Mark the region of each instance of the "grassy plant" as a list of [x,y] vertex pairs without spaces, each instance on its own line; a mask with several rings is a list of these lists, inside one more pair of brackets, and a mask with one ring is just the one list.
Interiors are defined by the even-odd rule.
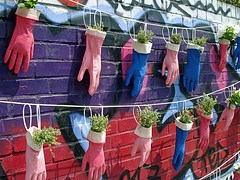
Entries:
[[221,39],[226,39],[230,41],[234,40],[235,36],[237,35],[235,31],[235,28],[231,26],[227,26],[226,29],[225,33],[220,37],[218,38]]
[[192,114],[192,110],[184,109],[183,108],[180,112],[180,117],[179,121],[185,124],[186,124],[190,123],[196,119],[198,118],[194,118],[194,116]]
[[199,45],[200,46],[204,47],[205,44],[208,38],[203,35],[202,38],[197,37],[195,40],[191,41],[190,42],[190,43]]
[[25,7],[28,8],[35,8],[35,5],[38,4],[38,0],[18,0],[18,7],[21,8]]
[[212,114],[213,108],[217,102],[217,99],[213,99],[212,97],[205,95],[205,93],[203,93],[203,97],[199,100],[198,99],[197,103],[199,107],[198,110],[202,113],[206,115],[210,115]]
[[48,128],[44,127],[41,131],[39,130],[34,131],[33,134],[33,138],[34,144],[36,148],[42,148],[40,147],[44,144],[48,144],[49,147],[53,157],[55,157],[54,153],[52,151],[51,146],[54,145],[61,145],[61,143],[55,141],[59,138],[55,137],[61,135],[61,133],[59,129],[55,129],[51,127]]
[[181,34],[172,34],[171,39],[170,37],[170,42],[174,44],[181,44],[182,38]]
[[150,107],[146,107],[141,111],[137,110],[137,114],[136,114],[139,121],[142,126],[146,128],[150,128],[151,126],[157,124],[155,123],[159,122],[160,112],[159,114],[158,110],[153,111]]
[[109,127],[111,126],[109,125],[108,124],[108,115],[106,116],[102,116],[99,114],[96,115],[96,113],[94,116],[90,117],[91,129],[92,131],[97,132],[103,132],[107,130],[110,131]]
[[138,42],[146,44],[151,41],[152,37],[155,36],[153,32],[150,30],[151,31],[147,30],[145,31],[140,28],[139,32],[136,37],[136,38],[138,41]]
[[240,91],[236,92],[236,88],[234,88],[234,93],[231,95],[230,95],[228,99],[229,103],[229,110],[231,106],[231,105],[238,106],[240,105]]
[[98,23],[92,27],[90,25],[89,28],[94,29],[101,31],[103,31],[103,30],[104,25],[102,21],[101,28],[99,24],[100,23]]

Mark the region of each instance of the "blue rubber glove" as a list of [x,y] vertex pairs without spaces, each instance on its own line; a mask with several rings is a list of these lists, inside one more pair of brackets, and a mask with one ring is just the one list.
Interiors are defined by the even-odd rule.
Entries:
[[197,87],[199,81],[200,65],[201,55],[201,51],[197,49],[187,49],[187,65],[184,73],[183,80],[183,85],[186,89],[187,91],[191,92],[193,90],[195,91]]
[[135,98],[138,96],[141,90],[143,85],[143,81],[146,73],[146,65],[148,58],[149,54],[144,54],[136,52],[133,48],[133,50],[132,62],[131,66],[128,71],[125,82],[125,86],[128,86],[130,82],[131,77],[133,76],[134,82],[133,88],[131,94],[132,97]]
[[185,131],[176,126],[176,141],[175,150],[172,163],[173,163],[174,169],[177,171],[181,166],[184,158],[185,150],[185,142],[188,135],[189,131]]
[[237,58],[238,58],[238,61],[236,65],[236,69],[239,69],[240,67],[240,37],[237,37],[237,47],[234,52],[233,62],[235,63]]

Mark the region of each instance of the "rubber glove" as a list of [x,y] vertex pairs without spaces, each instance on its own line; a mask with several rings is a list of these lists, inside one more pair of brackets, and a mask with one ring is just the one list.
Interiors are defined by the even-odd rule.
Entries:
[[167,51],[166,58],[165,56],[162,68],[162,76],[166,75],[165,74],[165,70],[166,66],[168,70],[167,80],[166,78],[166,84],[167,86],[171,86],[175,81],[178,77],[179,73],[178,56],[178,53],[180,45],[176,44],[168,43],[166,45]]
[[184,73],[183,80],[183,85],[186,89],[187,91],[192,92],[192,90],[196,90],[199,80],[200,67],[201,53],[202,51],[203,53],[204,48],[195,44],[188,44],[187,47],[187,65]]
[[176,142],[174,154],[172,163],[175,170],[177,171],[181,166],[184,158],[185,150],[185,142],[186,140],[190,129],[192,128],[193,122],[186,124],[183,123],[178,120],[181,118],[177,118],[175,122],[176,128]]
[[138,41],[134,39],[132,44],[133,50],[132,63],[128,71],[125,82],[125,86],[128,86],[130,82],[131,77],[133,76],[134,82],[133,88],[131,94],[132,97],[135,98],[139,95],[143,85],[143,81],[146,73],[146,65],[150,51],[151,51],[152,43],[145,44],[137,42]]
[[227,103],[227,106],[222,113],[219,121],[220,122],[224,119],[226,120],[224,128],[222,130],[224,131],[228,129],[232,122],[234,115],[234,110],[236,106],[235,105],[231,105],[230,109],[229,107],[229,103]]
[[17,8],[16,13],[16,25],[9,45],[4,58],[4,63],[7,63],[10,57],[9,66],[9,70],[12,70],[15,65],[14,72],[17,75],[19,71],[24,57],[23,69],[23,73],[27,72],[29,66],[30,60],[31,60],[33,56],[34,44],[34,38],[32,33],[32,29],[34,25],[34,22],[38,20],[40,13],[40,12],[34,9],[22,8]]
[[87,28],[85,35],[87,36],[86,39],[86,48],[85,53],[83,58],[81,67],[79,71],[77,79],[78,81],[82,81],[85,72],[87,69],[90,76],[90,84],[89,89],[88,91],[91,96],[94,94],[97,89],[99,85],[99,78],[101,70],[101,48],[106,35],[106,32],[104,32],[94,29]]
[[34,142],[32,139],[33,133],[34,131],[39,130],[39,129],[33,126],[30,128],[29,128],[27,133],[26,134],[27,143],[26,150],[26,175],[25,180],[45,180],[46,178],[46,173],[45,160],[44,156],[43,147],[39,148],[35,147]]
[[220,53],[220,57],[219,70],[221,71],[225,68],[227,59],[227,52],[228,46],[230,43],[230,41],[226,39],[220,40],[222,39],[219,39],[220,51],[219,49]]
[[207,147],[209,143],[209,138],[210,130],[209,126],[211,121],[213,118],[213,114],[209,115],[206,115],[201,113],[200,116],[200,125],[199,129],[200,131],[200,135],[198,145],[200,149],[203,149]]
[[238,57],[238,61],[236,65],[236,69],[239,69],[240,67],[240,37],[237,37],[237,47],[234,52],[233,62],[235,63]]
[[131,156],[135,156],[138,148],[140,148],[141,152],[141,159],[139,163],[139,167],[142,167],[147,160],[150,154],[151,150],[151,143],[152,131],[152,127],[148,128],[142,127],[139,123],[134,133],[138,136],[135,141],[134,144],[131,154]]
[[104,173],[105,171],[105,159],[104,154],[103,147],[105,143],[106,136],[106,132],[100,133],[89,130],[89,131],[88,135],[89,147],[83,158],[82,165],[82,171],[85,171],[87,162],[89,163],[89,167],[88,180],[99,180]]

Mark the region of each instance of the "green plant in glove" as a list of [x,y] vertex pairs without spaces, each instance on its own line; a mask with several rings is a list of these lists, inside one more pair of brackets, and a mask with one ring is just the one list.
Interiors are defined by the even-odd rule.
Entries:
[[91,130],[95,132],[103,132],[107,130],[110,131],[109,127],[111,126],[109,125],[108,124],[108,115],[106,116],[102,116],[99,114],[96,115],[96,113],[94,116],[90,117],[89,116],[91,125]]
[[49,147],[53,157],[55,157],[54,153],[52,151],[51,146],[54,145],[61,145],[61,143],[55,141],[59,138],[57,136],[61,135],[61,133],[59,129],[55,129],[51,127],[47,128],[44,125],[44,127],[41,131],[39,130],[34,131],[33,134],[33,138],[32,138],[34,142],[35,147],[37,148],[41,148],[44,144],[48,144]]
[[206,93],[203,93],[203,97],[199,100],[198,99],[197,103],[199,107],[198,110],[202,113],[206,115],[211,115],[213,110],[213,108],[217,102],[217,98],[215,99],[214,99],[211,97],[204,94]]
[[141,27],[138,34],[137,34],[136,38],[140,44],[141,43],[148,44],[148,42],[150,42],[153,37],[154,36],[155,36],[153,32],[150,30],[151,31],[148,30],[144,31],[144,29],[143,31]]
[[184,109],[183,108],[180,112],[180,116],[179,121],[185,124],[186,124],[190,123],[196,119],[198,118],[194,118],[194,116],[192,114],[192,110]]
[[142,126],[146,128],[150,128],[151,126],[157,124],[155,123],[159,122],[160,114],[157,109],[154,111],[150,108],[152,107],[145,107],[142,111],[138,110],[137,111],[137,118],[139,121],[141,125]]
[[102,21],[101,27],[99,24],[100,23],[98,23],[92,27],[90,26],[88,26],[89,28],[94,29],[101,31],[103,31],[103,29],[104,25]]
[[195,40],[191,41],[190,42],[190,43],[200,45],[198,46],[204,47],[205,44],[208,38],[203,35],[202,38],[197,37]]
[[234,40],[234,39],[236,36],[239,29],[237,27],[233,26],[224,26],[221,28],[219,28],[218,34],[218,38],[221,39],[226,39],[230,41]]
[[181,34],[172,34],[172,36],[170,38],[170,42],[174,44],[181,44],[182,38]]
[[35,4],[36,6],[38,4],[38,0],[18,0],[18,7],[21,8],[25,7],[30,9],[31,8],[35,8]]
[[231,95],[230,95],[228,99],[229,103],[229,109],[232,109],[230,107],[232,106],[230,105],[239,106],[240,104],[240,91],[236,92],[236,88],[234,88],[234,93]]

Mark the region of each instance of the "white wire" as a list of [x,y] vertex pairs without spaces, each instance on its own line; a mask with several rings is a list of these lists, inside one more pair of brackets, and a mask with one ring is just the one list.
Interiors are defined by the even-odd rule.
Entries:
[[137,105],[135,106],[133,108],[133,116],[137,124],[139,124],[136,118],[134,110],[135,110],[135,108],[136,106],[139,110],[139,111],[141,115],[141,109],[139,105]]
[[[173,103],[182,103],[182,102],[194,100],[199,99],[203,97],[203,95],[195,97],[185,100],[172,102],[158,103],[146,104],[142,104],[136,105],[138,104],[130,105],[104,105],[106,106],[98,105],[93,106],[79,105],[73,105],[55,104],[38,104],[40,105],[38,106],[53,107],[61,107],[78,108],[83,108],[87,107],[94,108],[102,108],[100,107],[109,108],[123,108],[139,106],[140,107],[150,106],[167,105]],[[219,89],[210,93],[204,95],[206,96],[211,95],[224,90],[225,89],[229,88],[230,86],[234,86],[240,83],[240,81],[237,82],[231,85],[221,89]],[[0,100],[0,103],[12,104],[23,105],[27,103],[19,102],[9,101]],[[28,103],[30,105],[38,105],[37,103]]]
[[27,103],[24,103],[23,110],[22,109],[23,117],[23,121],[25,129],[28,131],[27,124],[26,126],[25,112],[25,107],[28,106],[29,108],[29,114],[30,112],[29,121],[30,121],[29,124],[29,128],[31,128],[32,124],[32,112],[31,105]]

